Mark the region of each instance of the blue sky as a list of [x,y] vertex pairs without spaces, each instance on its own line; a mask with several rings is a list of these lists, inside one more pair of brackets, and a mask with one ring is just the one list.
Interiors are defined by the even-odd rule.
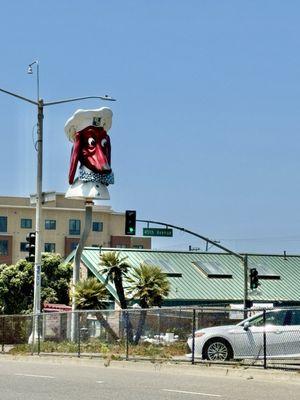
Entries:
[[[110,105],[114,113],[113,124],[110,134],[112,143],[112,164],[116,181],[110,190],[112,207],[116,210],[136,209],[138,218],[164,221],[184,227],[216,240],[236,251],[279,253],[284,252],[300,253],[299,173],[300,129],[300,51],[300,5],[299,1],[254,0],[250,1],[172,0],[148,0],[24,1],[2,1],[0,33],[1,41],[0,87],[31,98],[36,98],[36,75],[26,75],[27,65],[37,58],[40,64],[40,95],[46,101],[82,96],[108,94],[118,99]],[[36,160],[32,136],[35,131],[36,111],[32,105],[0,93],[1,168],[2,172],[0,195],[26,195],[35,192]],[[65,122],[77,108],[96,108],[106,104],[93,100],[45,108],[44,133],[44,190],[66,191],[71,144],[66,139],[63,129]],[[204,248],[204,244],[180,232],[171,238],[153,240],[154,248],[186,249],[190,246]]]

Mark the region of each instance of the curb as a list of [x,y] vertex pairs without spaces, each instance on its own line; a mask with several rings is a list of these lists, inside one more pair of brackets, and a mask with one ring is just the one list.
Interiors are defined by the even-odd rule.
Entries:
[[262,367],[246,366],[242,366],[202,364],[197,364],[193,365],[180,362],[151,360],[147,361],[143,360],[116,360],[108,358],[104,359],[103,358],[87,357],[78,358],[73,356],[60,355],[60,356],[52,355],[41,356],[35,355],[10,355],[4,354],[0,359],[0,363],[7,361],[47,363],[84,365],[91,367],[110,367],[113,369],[130,369],[140,371],[154,370],[158,372],[163,372],[169,374],[180,374],[196,376],[202,375],[207,376],[214,376],[234,378],[241,378],[249,380],[255,379],[260,380],[286,381],[300,384],[300,370],[296,371],[272,369],[263,370]]

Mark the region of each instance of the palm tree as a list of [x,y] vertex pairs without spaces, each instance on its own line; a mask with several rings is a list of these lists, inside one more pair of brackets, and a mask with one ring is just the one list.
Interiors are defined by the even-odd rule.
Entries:
[[[106,275],[106,283],[110,282],[114,283],[114,284],[118,297],[121,308],[127,310],[127,303],[124,290],[123,281],[123,277],[126,277],[128,270],[131,266],[126,261],[128,257],[121,257],[119,253],[115,252],[108,252],[100,255],[100,266],[102,266],[101,273]],[[125,324],[129,343],[133,343],[133,331],[131,322],[128,314],[125,312]]]
[[[85,310],[103,310],[106,306],[106,302],[108,299],[108,294],[105,285],[100,282],[94,277],[79,281],[75,287],[75,291],[74,295],[76,304],[78,309]],[[110,337],[114,340],[118,340],[119,338],[115,332],[111,327],[101,312],[97,312],[96,317]]]
[[128,291],[132,296],[134,298],[139,300],[140,305],[142,308],[137,330],[135,337],[134,344],[138,344],[145,322],[147,313],[146,309],[153,306],[161,306],[163,299],[168,296],[170,289],[170,284],[166,274],[162,271],[160,267],[153,265],[148,265],[142,262],[139,266],[133,269],[131,276],[127,278],[129,285]]
[[119,253],[115,252],[108,252],[100,255],[100,266],[102,266],[101,273],[103,274],[107,274],[106,279],[106,283],[110,282],[114,283],[117,294],[119,299],[120,305],[122,309],[127,309],[127,302],[125,296],[123,284],[123,279],[127,274],[128,270],[130,266],[126,261],[128,257],[121,257]]

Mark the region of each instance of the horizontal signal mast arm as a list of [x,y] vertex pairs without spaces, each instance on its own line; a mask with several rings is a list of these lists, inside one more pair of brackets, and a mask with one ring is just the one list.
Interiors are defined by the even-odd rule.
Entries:
[[244,256],[229,249],[221,245],[206,237],[189,230],[186,229],[182,227],[177,226],[167,223],[149,220],[144,220],[136,219],[137,222],[141,222],[150,224],[150,223],[164,226],[173,228],[192,235],[197,237],[213,245],[218,248],[219,248],[228,253],[235,256],[241,260],[244,261]]

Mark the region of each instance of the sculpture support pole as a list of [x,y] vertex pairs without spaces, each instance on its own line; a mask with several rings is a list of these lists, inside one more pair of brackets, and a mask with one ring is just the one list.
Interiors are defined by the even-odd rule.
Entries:
[[91,229],[92,223],[92,208],[94,203],[90,200],[86,200],[85,205],[85,226],[78,245],[76,251],[74,261],[73,269],[72,290],[72,308],[71,331],[71,340],[76,342],[77,338],[77,329],[78,323],[77,325],[78,316],[76,312],[76,306],[74,294],[76,285],[79,280],[80,274],[80,268],[81,256],[86,242]]

